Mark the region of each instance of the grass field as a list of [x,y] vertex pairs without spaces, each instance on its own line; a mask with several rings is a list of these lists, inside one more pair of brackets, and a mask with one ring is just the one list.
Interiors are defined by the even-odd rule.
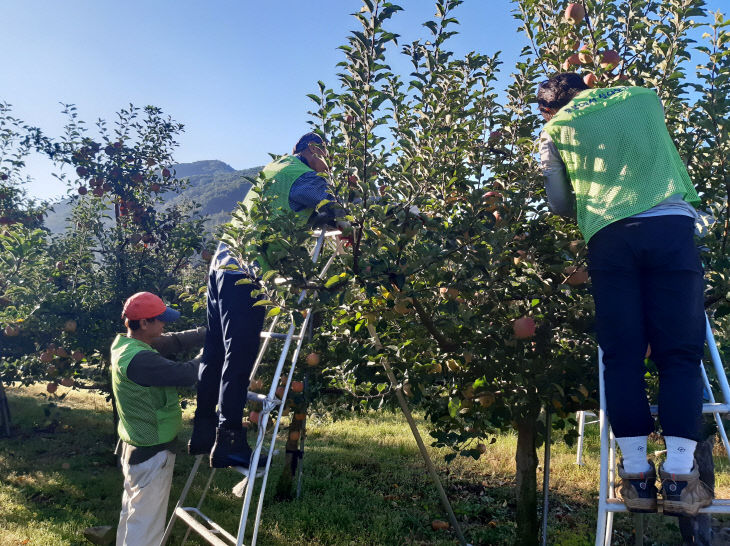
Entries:
[[[432,531],[431,520],[447,520],[402,414],[377,413],[333,422],[327,415],[310,418],[304,465],[303,492],[299,500],[277,502],[270,493],[264,508],[258,544],[267,545],[434,545],[457,544],[454,531]],[[84,544],[83,529],[91,526],[116,524],[121,499],[122,479],[114,457],[110,407],[101,396],[73,390],[62,404],[46,416],[47,401],[41,388],[10,389],[8,395],[16,429],[13,438],[0,440],[0,545],[61,545]],[[469,542],[473,544],[511,544],[514,534],[514,435],[503,435],[478,461],[460,458],[448,464],[443,460],[447,450],[429,450]],[[590,426],[587,433],[584,467],[575,466],[575,452],[562,443],[553,444],[551,467],[549,545],[586,545],[594,543],[598,466],[598,428]],[[242,503],[229,492],[241,476],[233,471],[220,471],[202,510],[231,531],[236,528]],[[650,516],[645,534],[646,544],[681,544],[675,518]],[[174,505],[194,460],[181,452],[177,459],[170,508]],[[614,544],[634,544],[631,515],[617,515]],[[726,457],[716,456],[718,496],[730,496],[730,475]],[[273,491],[284,461],[281,454],[274,461],[268,487]],[[179,523],[171,544],[180,544],[185,527]],[[190,414],[188,408],[182,440],[188,439]],[[420,423],[420,429],[428,444],[427,424]],[[188,544],[201,544],[193,536]],[[198,503],[195,495],[187,505]]]

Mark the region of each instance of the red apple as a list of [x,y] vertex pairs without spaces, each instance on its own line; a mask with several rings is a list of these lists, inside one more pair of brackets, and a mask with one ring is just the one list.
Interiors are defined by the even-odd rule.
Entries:
[[13,325],[7,325],[4,330],[4,334],[8,337],[15,337],[19,334],[20,330],[17,326]]
[[573,65],[574,66],[580,65],[581,61],[580,60],[579,54],[576,53],[571,55],[564,61],[563,66],[564,71],[569,71]]
[[58,261],[55,265],[56,269],[59,271],[63,271],[65,268],[65,263],[62,261]]
[[305,360],[307,365],[310,366],[317,366],[320,362],[320,356],[316,353],[312,353],[308,354]]
[[41,354],[40,359],[44,364],[48,364],[49,362],[53,361],[53,353],[50,351],[43,351]]
[[56,392],[58,388],[58,384],[54,382],[50,382],[49,384],[48,382],[46,389],[48,393],[52,393],[51,394]]
[[607,70],[613,70],[620,63],[621,59],[618,53],[614,50],[608,50],[600,53],[600,63],[601,67]]
[[588,281],[589,277],[587,270],[583,267],[569,266],[564,270],[564,274],[568,276],[566,283],[571,286],[579,286],[584,284]]
[[300,393],[304,391],[304,386],[303,382],[299,381],[292,381],[291,386],[291,390],[296,393]]
[[96,197],[102,197],[104,194],[104,190],[100,187],[96,187],[92,192],[92,194]]
[[81,195],[86,195],[88,191],[88,189],[84,186],[80,186],[77,191]]
[[169,169],[165,168],[162,170],[162,174],[163,178],[167,179],[168,178],[171,176],[171,172]]
[[578,59],[580,63],[584,65],[591,64],[593,63],[593,57],[591,53],[588,51],[584,50],[578,53]]
[[81,362],[84,358],[85,355],[80,351],[77,350],[72,352],[71,356],[73,360],[77,362]]
[[591,73],[589,73],[585,75],[583,79],[585,84],[590,88],[594,87],[598,80],[595,74]]
[[64,323],[63,330],[67,332],[71,333],[75,332],[77,328],[77,324],[76,320],[70,319]]
[[301,432],[296,430],[294,431],[290,431],[288,436],[289,440],[290,441],[295,442],[299,440],[301,436]]
[[213,255],[209,250],[205,249],[204,249],[201,254],[203,260],[207,262],[208,262],[212,259]]
[[564,17],[567,22],[573,25],[580,23],[585,17],[585,9],[582,4],[578,3],[570,3],[567,7],[565,11]]
[[520,339],[526,339],[535,336],[536,325],[534,319],[531,317],[521,317],[513,322],[513,329],[515,338]]
[[75,383],[75,381],[71,378],[70,378],[66,377],[68,378],[63,378],[60,382],[61,385],[65,387],[72,387]]
[[259,421],[259,412],[255,411],[251,411],[249,415],[249,421],[253,423],[258,423]]
[[152,183],[150,187],[150,190],[155,193],[159,193],[159,192],[161,188],[160,184],[156,183]]
[[76,168],[76,172],[78,176],[83,178],[84,177],[88,174],[88,170],[84,167],[82,166],[80,166]]
[[349,124],[353,123],[354,119],[352,115],[349,114],[345,116],[345,123]]

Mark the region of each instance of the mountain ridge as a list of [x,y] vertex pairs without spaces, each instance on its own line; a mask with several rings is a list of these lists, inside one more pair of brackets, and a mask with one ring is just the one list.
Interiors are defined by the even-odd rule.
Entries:
[[[200,204],[200,213],[206,217],[206,231],[212,231],[219,225],[228,221],[237,203],[243,200],[251,185],[244,177],[256,177],[263,167],[256,167],[237,170],[221,160],[203,160],[187,163],[181,163],[173,166],[176,178],[188,180],[187,186],[179,192],[166,192],[162,194],[164,207],[191,201]],[[45,222],[46,227],[54,234],[62,233],[67,227],[67,223],[72,207],[72,198],[66,198],[52,204]]]

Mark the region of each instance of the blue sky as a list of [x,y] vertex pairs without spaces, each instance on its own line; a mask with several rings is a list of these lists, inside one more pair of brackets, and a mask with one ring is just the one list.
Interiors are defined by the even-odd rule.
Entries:
[[[4,52],[0,82],[0,100],[12,103],[15,116],[58,136],[64,123],[59,102],[75,103],[81,118],[91,124],[101,116],[112,122],[115,112],[131,103],[140,106],[155,104],[186,126],[175,158],[180,162],[217,158],[239,169],[267,163],[269,153],[285,153],[308,127],[306,123],[311,103],[305,94],[315,91],[318,79],[335,86],[338,62],[344,58],[338,49],[357,22],[350,14],[360,9],[360,0],[311,0],[307,2],[287,0],[223,0],[212,2],[185,0],[142,1],[42,0],[4,2],[0,50]],[[461,21],[460,34],[451,41],[451,48],[460,55],[473,50],[490,55],[503,49],[505,79],[525,42],[511,14],[510,0],[468,0],[453,13]],[[432,19],[435,11],[431,0],[403,0],[397,3],[406,9],[392,19],[388,29],[401,35],[401,42],[428,36],[421,22]],[[50,176],[52,164],[33,157],[26,170],[34,180],[27,188],[31,195],[42,198],[59,197],[67,188]],[[393,64],[397,72],[407,73],[409,66]]]

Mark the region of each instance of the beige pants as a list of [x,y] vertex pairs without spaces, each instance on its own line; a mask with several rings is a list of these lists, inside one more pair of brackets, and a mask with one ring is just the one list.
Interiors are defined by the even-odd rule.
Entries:
[[123,463],[122,468],[124,476],[124,491],[122,501],[122,507],[117,534],[117,546],[158,546],[164,533],[166,515],[175,459],[175,454],[167,450],[163,450],[148,460],[138,464],[130,465]]

